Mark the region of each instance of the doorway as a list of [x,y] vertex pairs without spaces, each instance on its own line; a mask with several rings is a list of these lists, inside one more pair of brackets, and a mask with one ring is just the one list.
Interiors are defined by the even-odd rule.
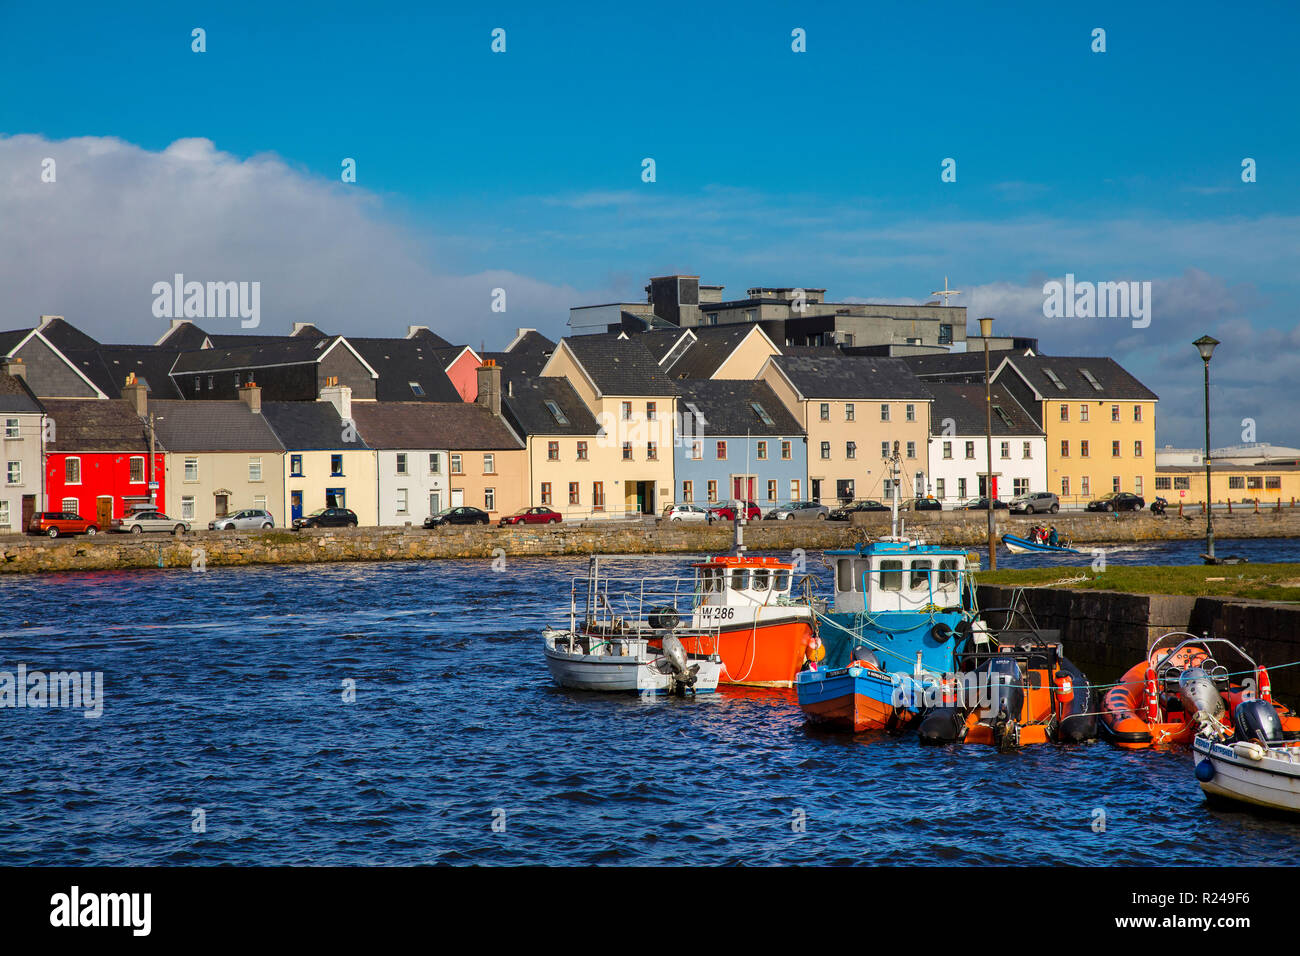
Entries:
[[33,516],[35,512],[36,502],[36,495],[24,495],[22,498],[22,523],[21,528],[25,531],[30,525]]
[[229,498],[228,494],[218,493],[215,496],[215,517],[222,518],[228,515],[228,506]]
[[113,516],[113,498],[110,496],[99,496],[96,501],[96,521],[99,527],[106,530],[111,523]]
[[302,494],[301,490],[291,491],[291,518],[296,519],[301,518],[303,513],[302,498]]
[[655,487],[655,481],[636,481],[635,487],[636,513],[644,515],[653,514]]
[[820,503],[821,499],[821,485],[822,479],[816,478],[810,480],[810,500]]
[[732,498],[738,500],[751,501],[755,500],[756,486],[756,476],[732,475]]

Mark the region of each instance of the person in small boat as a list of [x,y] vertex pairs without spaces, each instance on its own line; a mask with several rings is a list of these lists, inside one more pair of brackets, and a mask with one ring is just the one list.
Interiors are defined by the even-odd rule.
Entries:
[[1048,538],[1048,544],[1053,547],[1059,546],[1059,536],[1057,530],[1054,526],[1051,526]]

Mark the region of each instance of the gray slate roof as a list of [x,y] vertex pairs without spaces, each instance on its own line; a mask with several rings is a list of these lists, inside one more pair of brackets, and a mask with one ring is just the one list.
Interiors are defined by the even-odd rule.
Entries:
[[358,425],[355,441],[343,442],[343,423],[333,403],[321,401],[299,402],[262,402],[262,414],[285,450],[361,450],[369,447],[362,439]]
[[[931,434],[938,437],[944,433],[944,419],[953,419],[955,435],[984,435],[988,426],[984,384],[963,384],[930,382],[926,384],[934,396],[931,412]],[[1044,432],[1033,419],[1001,384],[994,382],[990,388],[993,408],[992,433],[996,436],[1042,436]],[[998,412],[999,408],[1010,420],[1010,425]]]
[[176,452],[223,452],[254,451],[281,452],[285,449],[262,414],[254,414],[244,402],[219,400],[203,401],[164,400],[149,402],[149,409],[155,414],[155,428],[158,441],[165,450]]
[[21,379],[0,370],[0,412],[17,413],[41,413],[43,409],[41,403]]
[[223,348],[202,349],[180,353],[173,370],[176,375],[199,372],[211,372],[291,364],[314,363],[339,336],[320,338],[303,336],[299,337],[275,337],[270,340]]
[[151,398],[165,399],[180,398],[181,394],[169,373],[179,354],[174,348],[136,345],[100,345],[91,350],[61,349],[66,357],[88,378],[107,395],[114,398],[119,396],[129,373],[134,372],[139,380],[147,384]]
[[42,402],[49,417],[53,419],[55,440],[46,445],[48,450],[58,452],[79,452],[114,451],[149,452],[145,425],[126,402],[119,399],[46,399]]
[[535,330],[529,330],[513,344],[513,348],[508,350],[510,354],[533,353],[549,353],[555,350],[556,343]]
[[695,339],[680,357],[668,363],[667,373],[674,379],[705,379],[713,375],[746,337],[752,333],[755,326],[751,323],[739,323],[719,326],[709,326],[692,329]]
[[[526,435],[562,435],[595,436],[598,426],[596,420],[567,379],[562,377],[514,376],[507,378],[503,376],[507,390],[502,399],[503,413],[519,433]],[[546,405],[548,400],[554,402],[567,421],[568,425],[560,424]]]
[[570,349],[604,395],[675,395],[677,390],[672,381],[666,376],[649,350],[635,335],[623,339],[616,333],[567,336],[563,341]]
[[932,397],[926,385],[914,375],[904,360],[898,358],[865,356],[848,356],[832,352],[827,354],[811,355],[804,354],[776,356],[772,359],[793,383],[806,400],[833,399],[842,400],[865,399],[910,399],[925,400]]
[[[1062,399],[1157,400],[1157,396],[1110,357],[1068,357],[1039,355],[1031,357],[1017,356],[1010,359],[1011,363],[1045,400]],[[1101,385],[1101,390],[1094,388],[1083,373],[1086,369]],[[1049,369],[1065,387],[1060,389],[1048,374]]]
[[[408,401],[449,402],[460,401],[461,397],[447,376],[445,368],[460,350],[440,344],[443,339],[418,334],[412,338],[348,337],[348,341],[379,375],[376,385],[376,398],[380,401]],[[418,382],[425,394],[421,397],[414,394],[409,382]]]
[[[714,436],[802,436],[804,432],[797,419],[791,414],[766,382],[747,380],[684,380],[679,382],[679,410],[684,414],[688,412],[687,403],[694,405],[704,417],[703,433]],[[758,403],[767,413],[773,424],[765,425],[750,403]]]
[[515,450],[523,448],[499,417],[494,416],[485,405],[457,402],[353,402],[352,413],[358,428],[370,448],[388,449]]

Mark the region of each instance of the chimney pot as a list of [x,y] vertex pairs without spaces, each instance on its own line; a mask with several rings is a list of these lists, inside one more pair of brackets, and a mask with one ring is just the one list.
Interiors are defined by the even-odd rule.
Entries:
[[496,364],[495,360],[489,359],[476,369],[478,391],[476,402],[489,408],[493,414],[499,417],[501,413],[501,392],[502,372],[501,367]]

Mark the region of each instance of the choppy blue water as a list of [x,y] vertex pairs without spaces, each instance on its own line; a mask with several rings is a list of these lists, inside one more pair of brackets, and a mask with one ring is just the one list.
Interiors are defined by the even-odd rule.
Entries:
[[[473,561],[73,574],[0,580],[6,613],[0,625],[0,667],[104,672],[104,715],[94,720],[70,710],[0,709],[0,864],[657,864],[916,863],[1223,864],[1225,847],[1249,847],[1251,863],[1295,864],[1300,825],[1205,808],[1186,753],[1124,753],[1101,744],[1065,748],[1042,746],[1007,755],[976,747],[921,750],[914,737],[846,736],[809,731],[788,692],[725,690],[701,699],[641,702],[553,688],[540,653],[539,626],[567,606],[568,578],[586,565],[578,559],[512,559],[502,573]],[[1200,547],[1185,544],[1136,547],[1110,553],[1111,562],[1194,563]],[[1224,542],[1223,551],[1261,559],[1300,561],[1300,541]],[[355,681],[356,703],[343,701],[343,681]],[[195,810],[202,810],[205,832],[194,833]]]

